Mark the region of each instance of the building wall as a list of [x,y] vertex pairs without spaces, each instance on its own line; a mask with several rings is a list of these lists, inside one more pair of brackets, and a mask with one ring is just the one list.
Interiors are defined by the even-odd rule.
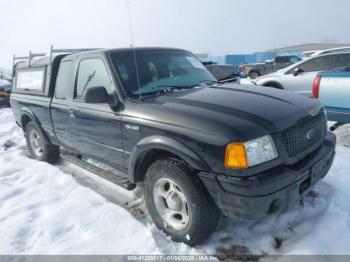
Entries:
[[227,64],[226,57],[227,56],[210,56],[206,57],[199,57],[200,60],[204,62],[208,62],[210,61],[220,64]]
[[266,61],[267,60],[272,59],[276,56],[276,52],[257,52],[253,54],[242,54],[236,55],[216,56],[209,56],[204,58],[200,58],[202,62],[203,61],[211,61],[215,62],[219,64],[229,64],[238,65],[250,63],[262,63]]

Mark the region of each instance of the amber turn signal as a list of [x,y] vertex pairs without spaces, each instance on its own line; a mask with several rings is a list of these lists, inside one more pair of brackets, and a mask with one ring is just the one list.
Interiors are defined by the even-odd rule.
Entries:
[[232,143],[228,145],[227,145],[226,149],[225,158],[225,162],[224,164],[226,168],[244,169],[248,167],[248,162],[245,148],[244,144],[240,143]]

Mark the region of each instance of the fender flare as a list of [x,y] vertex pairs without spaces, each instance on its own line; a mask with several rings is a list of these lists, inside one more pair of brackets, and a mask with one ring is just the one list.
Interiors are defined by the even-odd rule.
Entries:
[[192,168],[204,171],[209,171],[210,169],[203,159],[202,159],[195,153],[189,148],[185,145],[174,139],[164,136],[159,136],[157,135],[144,138],[138,142],[136,146],[133,149],[130,155],[130,159],[128,165],[128,173],[131,181],[136,181],[138,177],[136,167],[137,163],[145,154],[151,150],[163,150],[175,155],[179,157],[189,164]]
[[20,112],[20,123],[23,130],[25,133],[25,129],[23,125],[23,119],[25,116],[29,117],[31,121],[35,124],[41,136],[46,144],[52,144],[46,133],[44,131],[39,121],[35,115],[30,109],[26,108],[22,108]]

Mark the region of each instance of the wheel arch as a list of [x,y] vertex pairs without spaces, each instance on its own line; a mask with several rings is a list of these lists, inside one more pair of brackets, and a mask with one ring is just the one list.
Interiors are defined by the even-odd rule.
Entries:
[[41,136],[46,144],[52,144],[46,133],[44,131],[40,124],[39,120],[37,118],[31,110],[27,108],[23,108],[21,111],[20,118],[20,123],[22,128],[24,132],[26,127],[29,122],[33,122],[37,128],[40,133]]
[[276,81],[267,81],[266,83],[262,84],[262,86],[275,88],[279,89],[284,90],[283,86],[278,82]]
[[195,153],[185,145],[174,139],[162,136],[152,136],[143,139],[136,145],[131,154],[128,166],[128,170],[129,176],[131,181],[135,183],[143,181],[144,176],[149,165],[158,159],[166,157],[172,157],[177,158],[186,162],[189,166],[195,170],[209,171],[210,169],[203,159],[202,159]]
[[250,74],[254,72],[257,73],[258,76],[261,76],[261,73],[259,69],[253,68],[248,71],[248,76],[250,76]]

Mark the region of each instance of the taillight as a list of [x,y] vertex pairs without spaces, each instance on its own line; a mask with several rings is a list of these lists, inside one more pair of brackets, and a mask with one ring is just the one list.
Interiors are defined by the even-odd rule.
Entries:
[[319,75],[317,75],[314,80],[313,84],[312,91],[313,98],[319,98],[319,91],[321,79],[321,76]]

